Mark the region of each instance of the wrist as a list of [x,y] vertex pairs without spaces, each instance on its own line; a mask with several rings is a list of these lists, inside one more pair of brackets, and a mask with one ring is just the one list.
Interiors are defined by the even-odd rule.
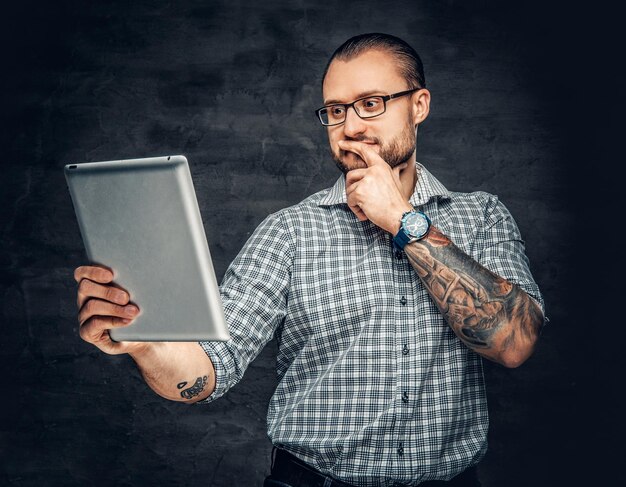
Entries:
[[414,211],[414,208],[407,202],[405,206],[391,212],[390,213],[390,222],[386,230],[390,233],[392,237],[396,235],[399,231],[401,227],[401,222],[402,218],[405,213],[410,211]]
[[411,210],[404,212],[401,218],[398,231],[393,237],[393,245],[398,249],[402,250],[407,244],[419,241],[427,237],[431,226],[431,222],[427,215],[421,211],[411,208]]
[[127,342],[126,344],[128,347],[128,353],[135,362],[140,362],[144,361],[151,356],[155,354],[156,349],[165,344],[162,342]]

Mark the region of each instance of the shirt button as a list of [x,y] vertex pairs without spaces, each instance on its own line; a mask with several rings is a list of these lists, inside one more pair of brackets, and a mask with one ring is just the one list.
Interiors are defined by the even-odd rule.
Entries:
[[405,344],[402,350],[402,354],[404,355],[408,355],[409,353],[409,349],[407,345]]
[[401,260],[403,258],[402,251],[398,250],[397,251],[396,249],[395,254],[396,259]]
[[409,399],[409,393],[406,391],[405,390],[402,394],[402,400],[404,403],[408,403]]
[[404,452],[403,446],[399,446],[401,447],[398,447],[397,452],[399,456],[402,456]]
[[400,300],[400,302],[404,307],[407,303],[407,300],[405,296],[402,296]]

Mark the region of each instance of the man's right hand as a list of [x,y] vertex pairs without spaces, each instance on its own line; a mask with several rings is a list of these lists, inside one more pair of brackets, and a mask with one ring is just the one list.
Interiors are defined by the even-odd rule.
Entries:
[[[78,284],[77,304],[79,311],[78,316],[80,338],[109,354],[130,354],[148,385],[159,395],[169,400],[190,403],[204,399],[212,393],[215,387],[215,369],[210,359],[198,342],[117,342],[110,340],[109,329],[130,325],[139,312],[137,306],[130,302],[130,293],[113,283],[114,275],[110,269],[98,266],[82,266],[75,269],[74,277]],[[181,390],[183,383],[190,386]]]
[[110,354],[138,353],[149,345],[145,342],[116,342],[110,339],[109,329],[130,325],[139,312],[138,307],[130,302],[130,296],[127,291],[113,284],[114,275],[112,271],[103,267],[95,266],[81,266],[75,269],[74,277],[78,285],[77,299],[79,328],[80,337],[87,342],[94,345],[104,352]]

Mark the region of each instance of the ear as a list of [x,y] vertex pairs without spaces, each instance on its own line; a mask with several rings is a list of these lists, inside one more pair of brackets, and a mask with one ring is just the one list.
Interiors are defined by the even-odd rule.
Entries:
[[417,125],[423,122],[427,117],[429,113],[430,101],[430,92],[424,88],[412,94],[411,100],[412,102],[412,115],[414,124]]

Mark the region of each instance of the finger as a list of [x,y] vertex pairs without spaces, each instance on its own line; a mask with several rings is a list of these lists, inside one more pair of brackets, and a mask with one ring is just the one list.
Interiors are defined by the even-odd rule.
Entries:
[[78,320],[82,326],[86,321],[95,316],[118,317],[124,319],[131,319],[135,317],[139,314],[139,310],[137,306],[130,304],[123,306],[118,305],[105,301],[94,298],[91,298],[86,301],[79,311]]
[[347,172],[346,177],[346,186],[353,184],[358,181],[362,179],[367,173],[367,169],[354,169]]
[[369,167],[380,164],[386,163],[371,146],[372,145],[357,141],[341,140],[337,143],[341,150],[352,152],[358,155],[367,165]]
[[[362,209],[357,199],[357,196],[354,189],[349,192],[349,194],[347,190],[347,203],[350,209],[356,216],[358,220],[363,221],[368,220],[368,217]],[[357,185],[355,184],[351,187],[355,188]]]
[[368,219],[368,218],[364,212],[359,209],[359,211],[355,213],[359,221],[367,221]]
[[400,172],[401,172],[408,167],[408,165],[407,161],[396,166],[392,169],[395,175],[396,174],[399,178]]
[[129,325],[131,321],[127,321],[120,318],[105,316],[95,316],[79,328],[79,335],[83,340],[96,346],[107,353],[124,353],[122,342],[114,342],[110,337],[109,330],[115,328],[121,328]]
[[364,221],[368,220],[368,219],[365,213],[357,206],[350,206],[350,208],[355,215],[359,221]]
[[78,282],[85,278],[89,279],[93,281],[105,284],[110,282],[114,279],[114,275],[113,271],[109,269],[102,266],[81,266],[76,268],[74,272],[74,279]]
[[357,189],[358,185],[357,182],[346,187],[346,196],[349,200],[352,195]]
[[117,286],[111,284],[106,286],[85,278],[80,281],[78,288],[77,305],[79,310],[81,308],[86,300],[93,297],[121,305],[127,305],[130,299],[129,294],[123,289]]
[[394,167],[392,170],[395,180],[398,185],[400,184],[400,173],[409,166],[406,162]]
[[357,189],[359,181],[360,183],[367,173],[367,169],[355,169],[349,171],[346,176],[346,196],[348,196]]

